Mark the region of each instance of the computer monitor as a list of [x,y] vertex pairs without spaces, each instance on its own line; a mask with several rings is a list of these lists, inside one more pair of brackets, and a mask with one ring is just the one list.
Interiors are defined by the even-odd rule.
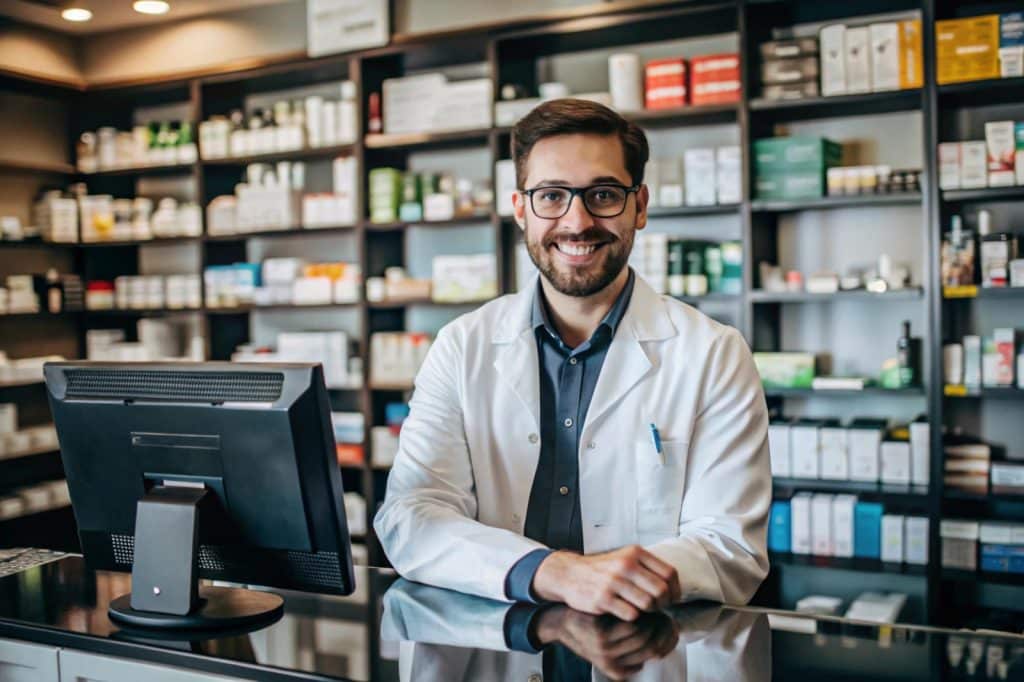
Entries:
[[266,623],[282,614],[283,599],[266,591],[198,586],[199,578],[332,594],[350,594],[354,588],[351,550],[326,388],[320,364],[164,363],[57,362],[45,364],[44,373],[83,554],[92,568],[132,572],[132,593],[111,602],[110,617],[119,624],[140,627],[230,629]]

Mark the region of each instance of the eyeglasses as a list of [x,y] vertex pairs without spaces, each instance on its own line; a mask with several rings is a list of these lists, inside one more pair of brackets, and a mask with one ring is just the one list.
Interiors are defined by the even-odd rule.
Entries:
[[600,218],[615,218],[624,212],[629,194],[637,192],[641,186],[637,185],[629,187],[611,184],[604,184],[578,188],[563,186],[546,186],[521,191],[530,199],[531,209],[536,216],[543,219],[557,219],[567,214],[574,197],[581,196],[585,208],[592,216]]

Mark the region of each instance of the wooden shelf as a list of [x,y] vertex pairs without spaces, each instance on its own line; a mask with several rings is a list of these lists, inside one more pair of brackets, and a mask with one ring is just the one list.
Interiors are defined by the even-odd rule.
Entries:
[[78,171],[72,164],[55,162],[46,162],[26,161],[10,159],[0,159],[0,173],[11,172],[64,175],[75,175]]
[[923,505],[928,502],[928,486],[886,484],[874,482],[839,480],[785,478],[773,477],[773,489],[777,492],[807,491],[857,494],[896,503]]
[[380,134],[367,134],[364,139],[364,144],[367,149],[410,149],[440,147],[467,146],[482,145],[486,144],[489,138],[491,128],[474,129],[428,133]]
[[1024,185],[1017,186],[951,190],[942,190],[942,199],[947,203],[990,202],[1024,200]]
[[193,171],[196,166],[195,162],[190,164],[170,164],[103,170],[90,173],[82,173],[81,176],[87,180],[93,178],[106,177],[129,176],[189,174]]
[[401,221],[386,223],[375,223],[368,220],[364,221],[365,230],[373,232],[385,232],[402,231],[412,227],[452,227],[472,225],[480,223],[490,223],[492,216],[488,213],[442,220],[406,222]]
[[698,206],[662,207],[651,207],[648,211],[648,218],[653,219],[660,218],[687,217],[709,215],[725,215],[738,213],[741,204],[721,204],[720,205]]
[[355,149],[355,144],[339,145],[247,155],[243,156],[208,159],[201,159],[200,164],[207,167],[218,166],[242,166],[254,163],[271,163],[279,161],[300,161],[351,155]]
[[770,397],[810,398],[823,397],[834,397],[869,396],[876,397],[890,395],[895,397],[924,396],[925,392],[923,388],[919,387],[900,389],[888,389],[875,386],[870,386],[860,390],[854,389],[818,389],[792,388],[765,388],[765,394]]
[[920,300],[924,294],[923,289],[915,287],[901,290],[879,293],[873,293],[865,290],[843,291],[826,294],[820,294],[805,292],[776,292],[757,290],[750,292],[749,299],[755,303],[829,303],[848,300],[865,302],[872,301],[882,302],[889,301]]
[[828,557],[809,555],[801,555],[786,553],[770,552],[770,563],[774,566],[778,565],[787,566],[800,566],[813,568],[834,569],[861,572],[897,574],[925,577],[927,572],[927,566],[908,564],[885,563],[878,559],[858,558]]
[[922,195],[917,192],[906,192],[904,193],[825,197],[816,199],[796,200],[764,200],[760,199],[752,201],[752,210],[756,212],[771,213],[784,213],[811,210],[824,210],[871,207],[881,207],[899,205],[921,205]]
[[848,117],[920,110],[922,101],[922,89],[908,89],[904,90],[790,100],[770,100],[762,98],[750,100],[750,110],[757,115],[776,119],[795,120]]
[[639,111],[625,112],[620,112],[624,117],[644,127],[651,128],[692,126],[731,123],[737,122],[739,103],[729,104],[675,107],[664,109],[647,109]]

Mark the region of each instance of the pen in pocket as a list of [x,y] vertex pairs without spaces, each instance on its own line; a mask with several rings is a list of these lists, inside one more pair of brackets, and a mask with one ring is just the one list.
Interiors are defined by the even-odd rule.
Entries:
[[650,423],[650,427],[651,435],[654,447],[659,457],[661,464],[665,465],[665,457],[661,439],[659,431],[654,423]]

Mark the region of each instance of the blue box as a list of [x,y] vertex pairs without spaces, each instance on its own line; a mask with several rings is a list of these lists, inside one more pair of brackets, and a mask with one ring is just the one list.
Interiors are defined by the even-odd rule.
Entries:
[[982,544],[981,549],[981,570],[988,571],[1010,573],[1024,573],[1024,546],[1020,545],[992,544]]
[[872,558],[881,558],[881,520],[884,510],[882,505],[878,503],[858,502],[855,507],[854,514],[854,553],[855,557]]
[[1021,46],[1024,45],[1024,12],[1015,12],[1000,15],[1000,39],[999,44],[1000,48]]
[[777,501],[772,503],[771,507],[768,537],[768,547],[770,551],[787,553],[791,551],[791,509],[789,501]]

